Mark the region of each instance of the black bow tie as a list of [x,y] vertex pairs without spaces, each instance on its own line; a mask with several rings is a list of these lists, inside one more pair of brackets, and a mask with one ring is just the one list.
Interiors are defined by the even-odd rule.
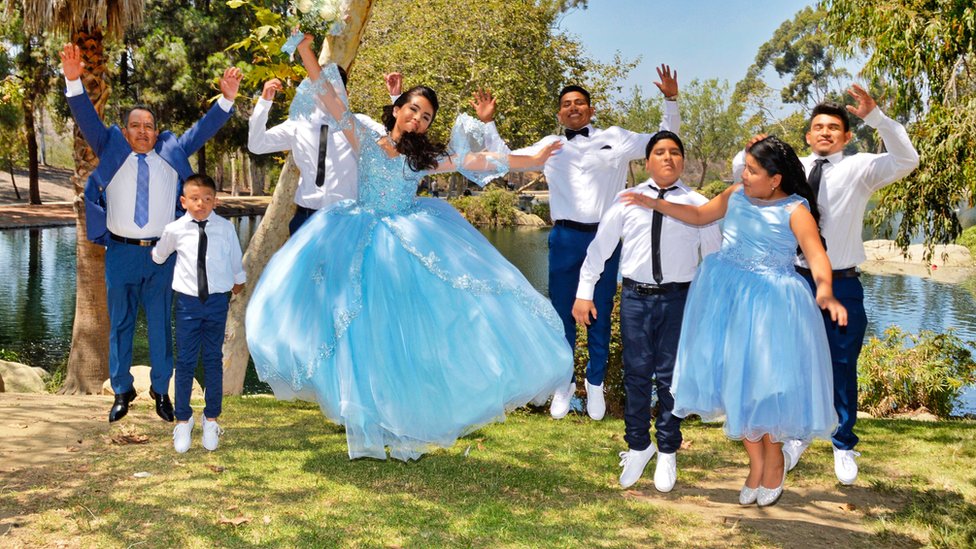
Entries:
[[578,130],[566,129],[565,131],[565,135],[568,140],[573,140],[576,136],[580,135],[584,137],[589,137],[589,127],[584,127]]

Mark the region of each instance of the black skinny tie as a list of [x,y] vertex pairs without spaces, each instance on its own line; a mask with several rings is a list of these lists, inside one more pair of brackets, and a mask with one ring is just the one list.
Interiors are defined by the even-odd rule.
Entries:
[[808,178],[808,183],[813,192],[814,198],[818,198],[821,184],[823,167],[824,164],[830,162],[825,158],[816,159]]
[[320,131],[319,150],[315,183],[316,186],[321,187],[324,183],[326,172],[326,158],[328,147],[328,139],[329,125],[322,125]]
[[[663,215],[655,208],[652,215],[652,271],[654,280],[656,284],[661,284],[663,278],[661,266],[661,257],[660,246]],[[662,199],[667,192],[678,189],[677,185],[672,187],[661,189],[657,189],[658,193],[657,199]]]
[[206,302],[209,295],[206,266],[206,258],[208,243],[208,238],[204,228],[208,220],[197,221],[199,220],[192,220],[199,226],[199,234],[197,258],[197,273],[198,295],[201,302]]

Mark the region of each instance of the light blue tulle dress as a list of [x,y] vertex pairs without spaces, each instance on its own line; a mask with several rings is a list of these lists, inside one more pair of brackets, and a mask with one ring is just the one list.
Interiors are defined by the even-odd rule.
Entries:
[[376,142],[377,136],[356,123],[361,146],[358,201],[345,201],[314,214],[270,260],[250,300],[246,315],[247,341],[260,378],[271,385],[277,398],[316,401],[329,419],[345,426],[350,458],[368,457],[385,459],[387,446],[392,457],[403,460],[416,459],[434,447],[450,447],[457,438],[489,422],[502,421],[506,412],[534,400],[541,403],[571,376],[573,358],[558,317],[550,304],[494,247],[453,208],[443,200],[414,197],[419,181],[425,174],[410,170],[402,156],[390,158]]
[[795,439],[830,438],[838,422],[833,405],[832,368],[822,315],[805,280],[793,270],[797,241],[790,227],[790,215],[795,207],[809,207],[804,199],[796,195],[769,202],[748,198],[740,189],[731,195],[723,225],[723,244],[720,251],[705,258],[692,284],[686,304],[672,387],[675,415],[682,417],[697,413],[705,421],[725,420],[724,431],[731,439],[756,441],[767,433],[775,443]]

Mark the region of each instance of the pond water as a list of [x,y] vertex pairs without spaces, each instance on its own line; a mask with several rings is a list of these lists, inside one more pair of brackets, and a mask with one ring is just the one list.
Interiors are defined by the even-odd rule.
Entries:
[[[0,348],[16,352],[24,362],[52,370],[65,361],[69,351],[75,299],[75,227],[7,230],[0,231],[0,303],[5,304],[0,319]],[[925,329],[941,333],[952,327],[965,340],[976,341],[976,300],[971,290],[976,284],[946,284],[910,276],[882,276],[863,274],[862,279],[869,319],[868,336],[881,334],[888,326],[894,325],[911,334]],[[540,292],[547,293],[547,229],[486,229],[482,232],[505,256],[517,266]],[[244,247],[257,228],[260,217],[233,218]],[[134,354],[135,363],[148,363],[144,321],[140,322]],[[976,414],[976,390],[969,389],[956,407],[961,413]],[[265,387],[251,375],[246,383],[246,391],[260,391]]]

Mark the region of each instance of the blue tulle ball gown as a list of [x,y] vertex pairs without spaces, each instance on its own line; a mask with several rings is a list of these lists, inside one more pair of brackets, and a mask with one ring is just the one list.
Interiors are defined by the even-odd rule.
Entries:
[[822,315],[806,281],[794,271],[797,241],[790,227],[790,215],[795,207],[809,207],[804,199],[795,195],[771,202],[748,198],[740,189],[731,195],[723,225],[723,244],[720,251],[705,258],[692,284],[686,305],[672,387],[675,400],[674,413],[682,418],[695,413],[707,421],[724,420],[724,431],[731,439],[757,441],[767,433],[775,443],[795,439],[830,438],[838,421],[833,405],[831,358]]
[[350,458],[386,458],[386,447],[395,459],[416,459],[434,447],[451,447],[457,438],[489,422],[503,420],[506,412],[535,399],[542,402],[571,376],[573,359],[559,320],[551,305],[485,238],[445,201],[414,197],[423,174],[410,169],[402,156],[389,157],[364,128],[357,127],[361,140],[359,200],[342,202],[315,214],[270,260],[246,309],[247,341],[260,378],[271,385],[277,398],[316,401],[327,418],[345,426]]

